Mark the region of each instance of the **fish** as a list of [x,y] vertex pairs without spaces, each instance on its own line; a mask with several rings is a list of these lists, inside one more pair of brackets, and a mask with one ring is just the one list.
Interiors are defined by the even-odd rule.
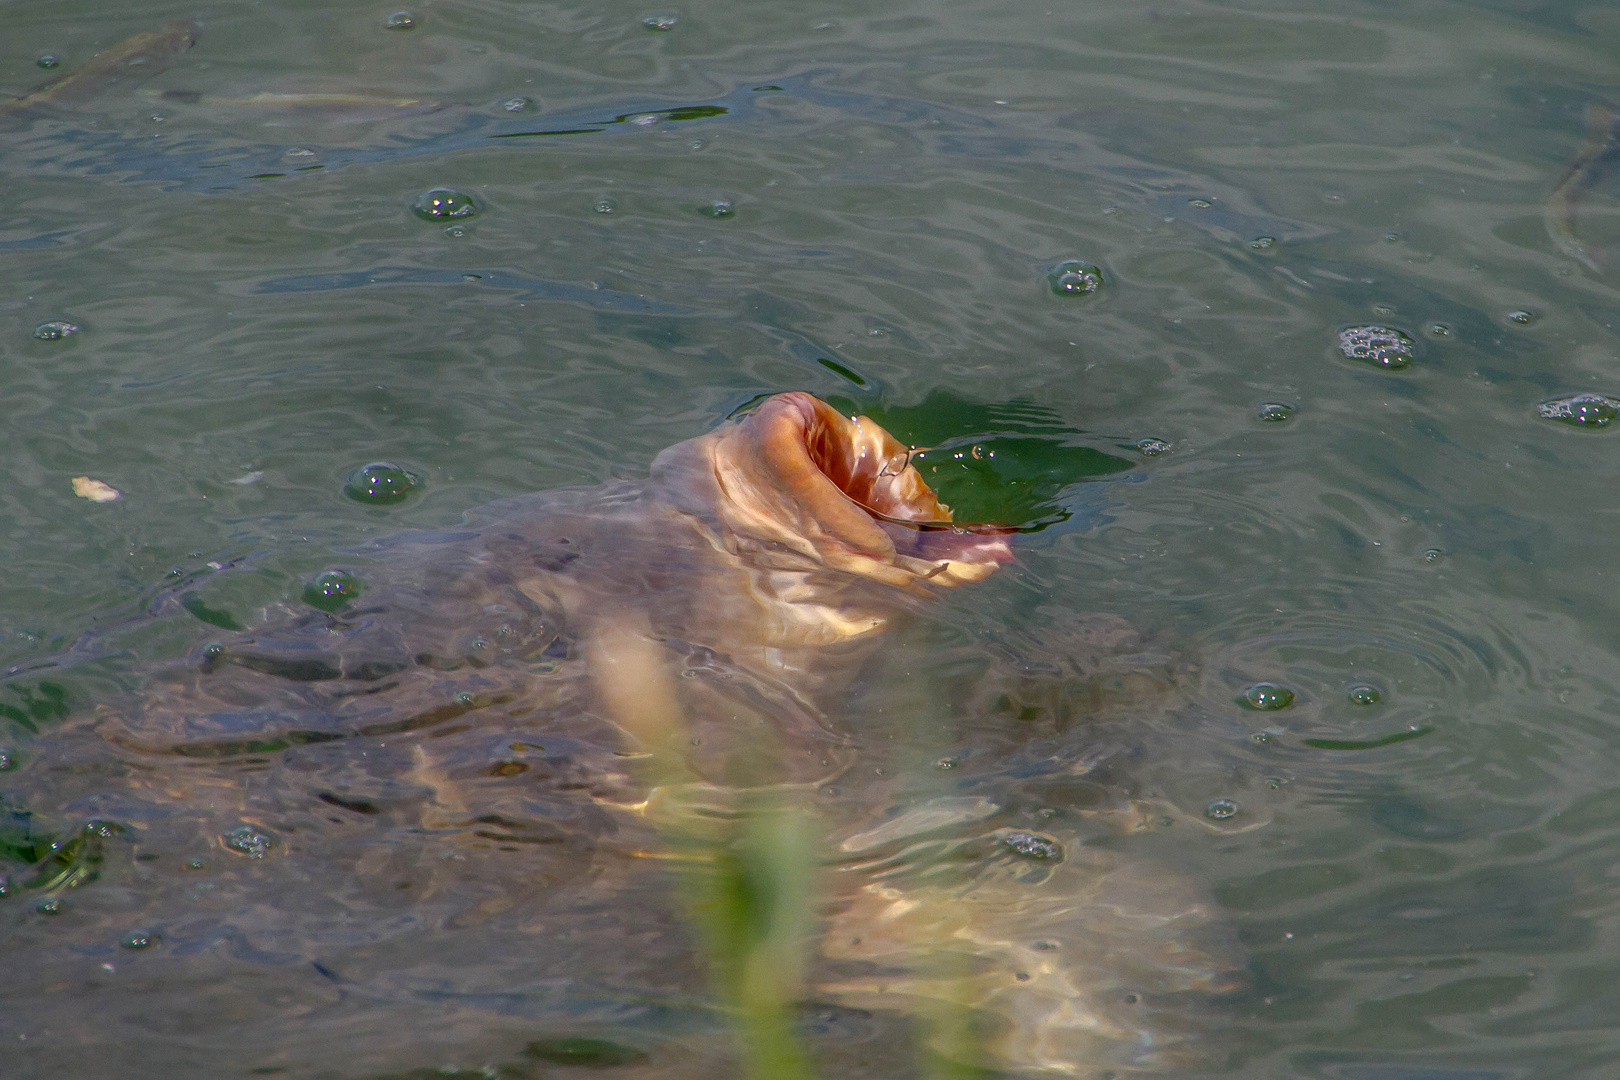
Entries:
[[[179,583],[140,614],[0,683],[0,714],[38,732],[0,779],[0,853],[34,864],[0,900],[92,914],[0,936],[0,1035],[50,1027],[49,1055],[23,1061],[29,1043],[6,1044],[22,1077],[118,1058],[135,1075],[172,1075],[176,1034],[229,1049],[234,1067],[309,1072],[340,1042],[347,1076],[436,1067],[472,1051],[484,1062],[597,1039],[626,1061],[673,1041],[699,1076],[714,1053],[706,986],[752,1031],[755,1061],[791,1059],[800,1001],[924,1022],[930,1052],[974,1066],[1089,1076],[1106,1063],[1139,1070],[1170,1060],[1185,1042],[1157,1009],[1125,1006],[1125,994],[1219,993],[1239,963],[1199,888],[1056,830],[1026,833],[993,797],[957,794],[906,809],[863,791],[860,727],[847,713],[851,685],[894,629],[958,591],[983,584],[1014,559],[1011,527],[959,522],[914,467],[914,449],[865,416],[849,417],[809,394],[789,391],[656,455],[645,476],[497,500],[446,529],[398,532],[349,551],[296,595],[241,619],[215,605],[208,578]],[[154,954],[121,960],[116,985],[72,974],[116,932]],[[131,659],[152,642],[170,642],[168,658]],[[962,1030],[992,1032],[964,1048]]]
[[1601,275],[1606,261],[1600,251],[1585,244],[1579,237],[1576,226],[1577,208],[1584,193],[1599,182],[1607,172],[1620,148],[1620,110],[1610,103],[1595,100],[1588,104],[1586,112],[1586,134],[1574,160],[1554,188],[1545,205],[1544,220],[1548,234],[1560,252]]
[[17,116],[40,109],[70,107],[85,103],[115,84],[130,84],[150,77],[164,70],[172,58],[190,49],[196,42],[200,29],[196,24],[176,21],[155,30],[138,33],[96,54],[88,61],[43,83],[12,101],[0,103],[0,116]]

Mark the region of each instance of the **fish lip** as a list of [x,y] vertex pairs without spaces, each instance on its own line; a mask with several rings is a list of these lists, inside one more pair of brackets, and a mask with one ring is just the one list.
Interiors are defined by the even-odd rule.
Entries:
[[[914,451],[866,416],[848,417],[806,392],[789,392],[767,398],[722,437],[717,459],[729,517],[746,532],[760,531],[835,564],[862,567],[873,561],[887,565],[908,581],[939,576],[954,563],[963,567],[939,580],[953,584],[965,574],[974,579],[1012,558],[1008,528],[998,525],[958,525],[909,460]],[[972,564],[985,569],[965,571]]]

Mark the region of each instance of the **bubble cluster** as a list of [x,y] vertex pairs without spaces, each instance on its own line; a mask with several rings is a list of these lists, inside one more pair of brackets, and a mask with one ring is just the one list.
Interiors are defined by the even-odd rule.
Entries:
[[1262,422],[1275,423],[1285,422],[1291,419],[1295,410],[1292,406],[1282,403],[1271,402],[1261,405],[1257,411],[1257,416]]
[[52,320],[37,325],[33,331],[33,337],[39,340],[46,341],[59,340],[81,332],[82,327],[74,323],[63,320]]
[[1012,832],[1003,836],[1003,842],[1007,848],[1017,855],[1034,860],[1048,860],[1060,858],[1062,854],[1062,847],[1056,840],[1036,834],[1021,832]]
[[390,14],[385,21],[384,27],[393,30],[412,30],[416,24],[416,19],[410,12],[401,10]]
[[1569,397],[1547,401],[1538,405],[1538,413],[1541,417],[1580,427],[1603,427],[1612,422],[1620,411],[1620,400],[1593,393],[1582,393]]
[[221,836],[225,848],[253,859],[263,859],[274,842],[272,838],[249,825],[244,825]]
[[424,220],[431,221],[472,218],[478,213],[479,208],[471,197],[463,193],[448,188],[437,188],[426,192],[416,198],[412,206],[413,212]]
[[390,505],[403,501],[420,485],[420,478],[399,466],[386,462],[375,462],[366,465],[350,474],[344,488],[344,493],[351,499],[372,505]]
[[1416,357],[1416,348],[1414,340],[1401,330],[1382,326],[1354,326],[1342,330],[1339,335],[1339,347],[1344,356],[1350,359],[1366,362],[1388,369],[1404,368]]
[[666,32],[671,30],[678,24],[679,16],[673,13],[656,13],[642,18],[642,24],[646,29],[656,32]]
[[1295,696],[1291,690],[1268,682],[1259,682],[1245,689],[1242,700],[1248,707],[1263,711],[1273,711],[1285,708],[1292,704]]
[[1054,294],[1061,296],[1080,296],[1094,294],[1104,286],[1104,279],[1100,268],[1075,259],[1058,264],[1049,271],[1047,279]]
[[1158,438],[1143,438],[1136,443],[1136,447],[1143,456],[1150,457],[1158,456],[1170,450],[1172,445],[1169,441]]
[[1369,706],[1377,704],[1381,697],[1380,691],[1375,687],[1367,684],[1359,684],[1350,687],[1347,692],[1347,698],[1351,703],[1362,706]]
[[331,570],[322,573],[307,585],[303,592],[303,599],[306,604],[330,612],[335,612],[360,595],[363,586],[355,577],[341,570]]

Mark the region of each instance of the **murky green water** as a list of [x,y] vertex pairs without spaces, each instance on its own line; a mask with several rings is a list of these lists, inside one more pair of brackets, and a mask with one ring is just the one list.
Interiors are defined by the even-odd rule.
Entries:
[[[0,739],[13,770],[0,777],[0,1069],[7,1077],[529,1075],[717,1076],[736,1068],[680,889],[626,849],[672,841],[509,770],[484,835],[436,833],[410,742],[271,738],[210,757],[108,750],[92,721],[151,671],[286,602],[337,609],[354,583],[318,576],[357,544],[406,529],[444,530],[492,498],[643,474],[651,458],[771,391],[807,389],[930,449],[917,464],[966,517],[1031,524],[1012,567],[926,607],[857,672],[836,716],[856,758],[816,811],[845,868],[893,857],[895,882],[926,897],[929,860],[1064,860],[1021,899],[943,907],[981,961],[995,939],[1058,926],[1088,989],[1133,1007],[1148,937],[1085,951],[1141,911],[1203,895],[1232,970],[1142,1029],[1190,1033],[1168,1065],[1145,1051],[1105,1068],[1203,1076],[1404,1080],[1611,1077],[1620,1066],[1615,669],[1620,637],[1612,506],[1620,425],[1565,424],[1537,407],[1581,392],[1620,397],[1620,292],[1548,235],[1542,208],[1586,136],[1585,109],[1620,86],[1620,15],[1604,3],[1237,6],[1025,3],[760,5],[686,0],[672,7],[419,3],[404,30],[389,7],[19,4],[0,14],[0,85],[15,94],[134,33],[181,18],[201,24],[196,45],[152,79],[0,131],[0,356],[7,427],[0,492]],[[919,1009],[885,1011],[849,989],[808,992],[798,1031],[823,1076],[930,1075]],[[453,767],[517,752],[470,695],[436,744]],[[1006,841],[1000,856],[880,852],[941,823]],[[1612,178],[1586,192],[1576,225],[1593,252],[1620,234]],[[366,95],[297,109],[261,94]],[[74,495],[80,475],[123,493],[106,504]],[[1058,919],[1050,905],[1085,893],[1084,919]],[[287,727],[248,712],[237,738]],[[1339,337],[1353,326],[1400,330],[1350,344]]]

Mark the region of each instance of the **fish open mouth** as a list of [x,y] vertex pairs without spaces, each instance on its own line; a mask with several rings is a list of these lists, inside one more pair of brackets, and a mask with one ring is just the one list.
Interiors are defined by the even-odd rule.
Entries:
[[721,437],[715,452],[716,474],[727,497],[728,516],[744,530],[786,544],[830,564],[891,580],[893,575],[873,570],[872,563],[892,568],[909,578],[937,579],[940,585],[980,579],[1011,558],[1007,528],[990,525],[957,527],[949,510],[910,463],[911,450],[868,417],[847,418],[808,393],[774,395]]

